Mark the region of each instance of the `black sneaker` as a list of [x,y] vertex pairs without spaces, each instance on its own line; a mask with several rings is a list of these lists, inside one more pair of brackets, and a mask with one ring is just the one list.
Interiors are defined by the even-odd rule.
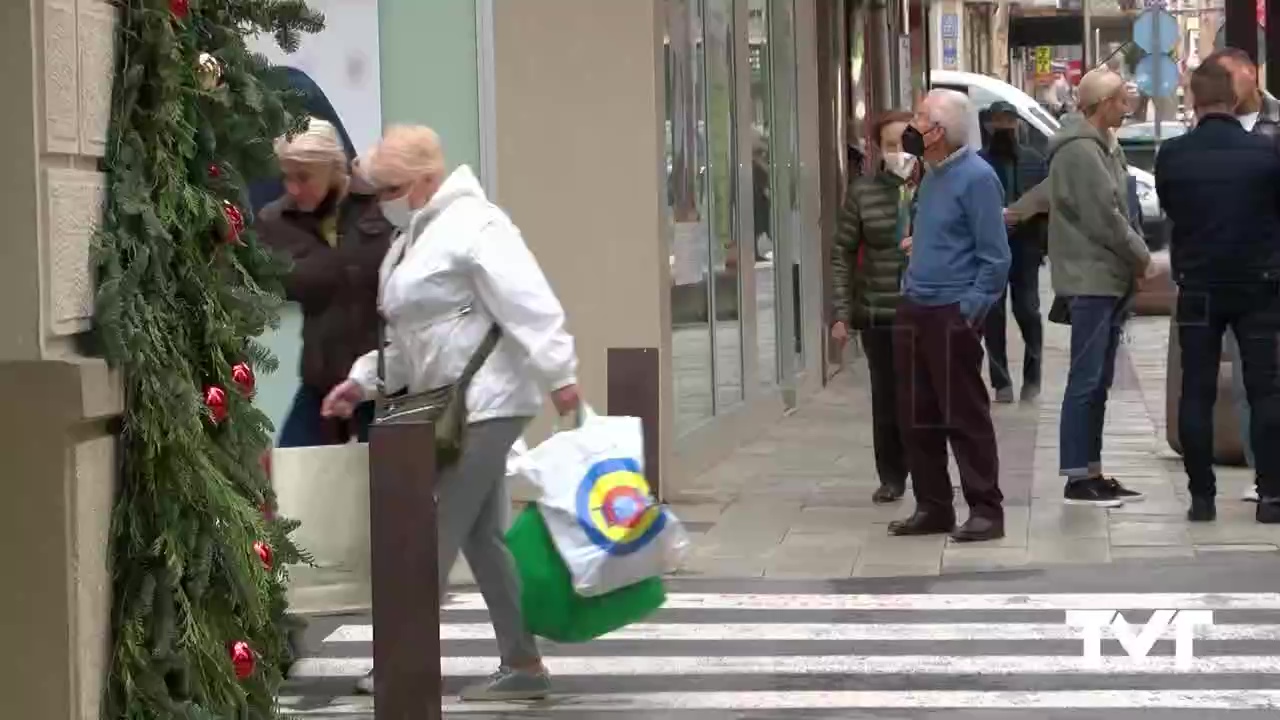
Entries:
[[993,390],[994,398],[994,402],[1000,404],[1012,404],[1014,401],[1014,393],[1012,385],[996,388]]
[[1145,496],[1143,493],[1126,488],[1118,481],[1114,478],[1103,477],[1099,480],[1118,498],[1126,502],[1135,502],[1143,500]]
[[1124,503],[1105,482],[1098,478],[1088,478],[1068,481],[1064,490],[1064,502],[1069,505],[1087,505],[1099,507],[1121,507]]
[[1187,514],[1188,520],[1192,522],[1210,522],[1216,520],[1216,507],[1215,498],[1211,497],[1192,497],[1190,507]]

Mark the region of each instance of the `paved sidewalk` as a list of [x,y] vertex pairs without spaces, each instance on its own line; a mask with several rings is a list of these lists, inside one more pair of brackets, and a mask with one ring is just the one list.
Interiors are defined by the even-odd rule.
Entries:
[[[957,545],[943,537],[890,537],[885,525],[911,512],[911,498],[890,506],[874,506],[869,499],[877,484],[872,449],[869,394],[865,363],[856,359],[824,391],[696,481],[690,489],[673,500],[674,509],[695,533],[695,544],[681,574],[712,577],[822,578],[937,575],[946,573],[1038,567],[1063,563],[1107,563],[1126,559],[1179,558],[1233,551],[1275,552],[1280,544],[1280,527],[1259,525],[1252,520],[1254,505],[1238,500],[1252,477],[1246,468],[1219,468],[1219,515],[1216,523],[1191,525],[1184,517],[1187,500],[1181,462],[1164,439],[1165,366],[1169,318],[1135,318],[1129,325],[1109,406],[1103,463],[1106,472],[1147,495],[1145,501],[1111,510],[1063,505],[1058,463],[1058,422],[1068,360],[1068,328],[1046,322],[1045,381],[1039,406],[994,405],[1001,459],[1001,485],[1006,497],[1006,539],[989,543]],[[1022,350],[1015,323],[1010,322],[1010,354],[1016,378]],[[961,520],[967,512],[957,489]],[[953,460],[952,478],[959,483]]]

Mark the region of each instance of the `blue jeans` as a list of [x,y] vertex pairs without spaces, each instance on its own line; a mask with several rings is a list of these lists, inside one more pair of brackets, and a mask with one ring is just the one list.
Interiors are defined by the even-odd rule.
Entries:
[[277,445],[282,448],[305,447],[340,444],[345,444],[354,436],[361,442],[368,442],[368,429],[374,417],[374,403],[368,402],[358,406],[350,419],[326,418],[321,417],[321,407],[326,393],[310,386],[301,385],[296,393],[294,401],[281,429]]
[[1244,455],[1248,466],[1256,469],[1251,437],[1251,411],[1245,386],[1243,366],[1239,344],[1233,330],[1227,329],[1227,349],[1232,367],[1232,396],[1237,414]]
[[1101,454],[1107,399],[1112,384],[1123,319],[1123,298],[1103,296],[1080,296],[1069,298],[1071,329],[1071,360],[1060,420],[1060,473],[1070,478],[1084,477],[1098,473],[1101,467]]

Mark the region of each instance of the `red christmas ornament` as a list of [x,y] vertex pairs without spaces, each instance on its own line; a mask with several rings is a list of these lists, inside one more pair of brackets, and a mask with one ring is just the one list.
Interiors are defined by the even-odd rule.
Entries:
[[179,19],[185,19],[189,13],[189,0],[170,0],[169,5],[172,14]]
[[224,200],[223,205],[224,216],[227,224],[226,236],[226,242],[235,243],[239,242],[240,236],[245,228],[245,221],[241,210],[232,203]]
[[255,666],[255,658],[252,650],[247,642],[243,641],[234,641],[230,647],[230,655],[235,674],[238,679],[243,680],[249,677],[253,674]]
[[225,420],[228,414],[227,397],[225,391],[219,387],[214,386],[206,388],[204,395],[204,401],[214,423],[219,424]]
[[253,544],[253,548],[263,564],[268,570],[272,569],[273,563],[273,552],[270,546],[266,543],[262,541],[257,541]]
[[207,169],[208,176],[212,179],[219,179],[222,175],[222,171],[219,165],[215,164],[210,164]]
[[250,365],[245,362],[239,362],[234,365],[231,370],[231,376],[233,381],[244,395],[249,396],[253,395],[255,388],[255,375]]

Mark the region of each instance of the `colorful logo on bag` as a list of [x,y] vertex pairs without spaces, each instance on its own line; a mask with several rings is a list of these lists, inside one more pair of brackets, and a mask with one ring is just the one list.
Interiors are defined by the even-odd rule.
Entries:
[[580,525],[591,542],[612,555],[627,555],[643,548],[662,532],[665,526],[666,516],[662,508],[654,499],[637,461],[629,458],[601,460],[589,469],[580,485],[577,495],[577,512]]

